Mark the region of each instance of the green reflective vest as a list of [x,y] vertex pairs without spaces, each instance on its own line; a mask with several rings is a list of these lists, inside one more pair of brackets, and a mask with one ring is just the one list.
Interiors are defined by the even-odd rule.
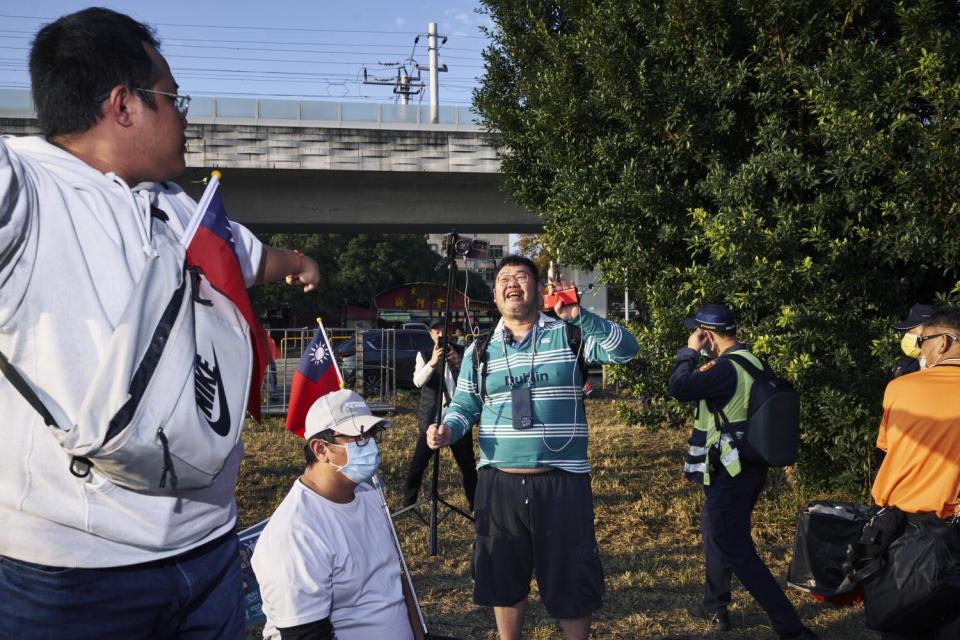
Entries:
[[[708,486],[711,482],[710,476],[709,451],[715,446],[720,446],[720,460],[731,477],[740,474],[741,466],[738,451],[732,436],[728,433],[722,433],[718,427],[723,425],[719,415],[711,412],[705,400],[700,400],[694,425],[695,429],[706,432],[705,448],[707,459],[703,473],[703,484]],[[730,360],[736,370],[737,382],[735,392],[728,402],[721,408],[731,426],[747,422],[750,392],[754,381],[742,366]],[[735,353],[746,358],[757,367],[762,369],[763,365],[757,357],[745,350],[740,350]]]

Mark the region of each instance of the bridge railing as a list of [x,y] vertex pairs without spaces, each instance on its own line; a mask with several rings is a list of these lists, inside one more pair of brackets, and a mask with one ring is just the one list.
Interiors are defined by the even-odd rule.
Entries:
[[[406,129],[464,130],[481,130],[479,115],[469,106],[441,105],[438,110],[438,124],[430,123],[429,105],[407,105],[366,102],[293,100],[232,97],[194,96],[191,101],[188,119],[193,124],[246,124],[271,126]],[[33,118],[35,114],[29,90],[23,89],[0,89],[0,117]]]

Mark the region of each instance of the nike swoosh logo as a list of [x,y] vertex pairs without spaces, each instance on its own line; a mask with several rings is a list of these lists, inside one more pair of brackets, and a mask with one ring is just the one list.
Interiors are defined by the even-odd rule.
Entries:
[[[195,388],[198,405],[204,413],[207,423],[216,434],[225,437],[229,434],[231,426],[229,410],[215,349],[213,349],[214,366],[211,370],[208,363],[202,360],[198,353],[196,358],[195,375]],[[217,420],[212,420],[213,399],[218,401],[219,408]]]

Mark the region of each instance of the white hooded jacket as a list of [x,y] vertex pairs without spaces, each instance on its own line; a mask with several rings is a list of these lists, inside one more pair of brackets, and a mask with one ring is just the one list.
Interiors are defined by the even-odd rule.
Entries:
[[[142,184],[131,189],[117,177],[97,171],[74,156],[38,137],[0,138],[0,351],[71,416],[77,409],[143,267],[150,248],[151,204],[167,214],[169,227],[179,236],[197,204],[174,184]],[[81,479],[69,473],[69,459],[38,415],[4,377],[0,378],[0,555],[29,562],[62,567],[104,567],[129,565],[176,555],[222,535],[236,526],[234,490],[242,449],[238,444],[213,486],[175,496],[157,496],[128,491],[93,474]],[[261,243],[244,227],[233,223],[236,247],[247,286],[254,283],[262,252]]]

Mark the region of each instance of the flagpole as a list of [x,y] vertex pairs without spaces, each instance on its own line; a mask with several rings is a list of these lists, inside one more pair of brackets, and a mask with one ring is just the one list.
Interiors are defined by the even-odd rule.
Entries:
[[330,349],[330,356],[340,384],[340,389],[344,389],[346,388],[342,374],[336,360],[332,343],[327,337],[324,326],[320,317],[317,317],[316,320],[319,326],[319,330],[323,332],[324,337]]
[[188,247],[198,228],[213,196],[219,184],[219,180],[222,176],[220,171],[214,170],[211,174],[204,192],[191,219],[184,229],[181,239],[183,246]]

